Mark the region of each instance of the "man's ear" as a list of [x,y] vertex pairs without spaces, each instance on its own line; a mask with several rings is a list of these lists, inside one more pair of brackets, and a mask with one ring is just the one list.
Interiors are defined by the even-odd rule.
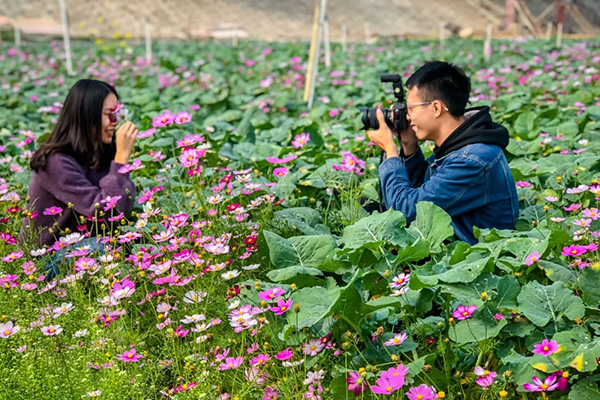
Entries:
[[434,100],[432,104],[434,112],[436,118],[441,116],[442,112],[442,109],[448,109],[438,100]]

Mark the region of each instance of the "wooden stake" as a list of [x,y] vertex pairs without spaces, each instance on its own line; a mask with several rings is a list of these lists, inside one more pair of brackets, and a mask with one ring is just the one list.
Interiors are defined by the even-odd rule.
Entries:
[[549,40],[551,39],[552,29],[553,29],[553,25],[551,21],[548,21],[547,23],[546,36],[546,40],[550,41]]
[[347,48],[348,32],[346,24],[342,24],[342,49],[345,54],[347,52]]
[[329,23],[327,17],[326,17],[324,22],[323,29],[323,34],[325,50],[325,65],[328,70],[331,66],[331,55],[330,42],[329,27]]
[[563,24],[562,23],[558,23],[557,28],[556,47],[559,48],[561,47],[562,43]]
[[483,53],[484,51],[484,57],[486,61],[489,61],[492,51],[491,45],[492,37],[492,29],[493,27],[491,23],[488,23],[486,31],[486,40],[485,38]]
[[310,86],[308,102],[308,109],[310,110],[313,104],[315,87],[316,83],[316,79],[318,74],[318,68],[320,48],[321,37],[323,32],[323,28],[325,17],[326,12],[327,0],[321,0],[321,5],[317,36],[317,41],[314,55],[313,60],[313,68],[312,70]]
[[307,102],[309,98],[310,88],[310,84],[312,77],[313,62],[314,52],[318,38],[318,27],[320,11],[320,6],[317,4],[315,8],[315,13],[313,23],[313,27],[310,47],[309,50],[308,66],[305,81],[305,89],[304,93],[303,100]]
[[152,58],[151,36],[151,29],[150,24],[148,19],[146,19],[145,22],[145,40],[146,60],[147,64],[151,64]]
[[68,17],[65,2],[64,0],[59,0],[60,11],[61,15],[63,34],[63,38],[65,54],[67,72],[70,76],[74,74],[71,55],[70,40],[69,28],[68,21]]
[[20,48],[21,44],[21,40],[20,29],[18,23],[19,22],[14,22],[13,27],[14,31],[14,35],[15,45],[18,51]]

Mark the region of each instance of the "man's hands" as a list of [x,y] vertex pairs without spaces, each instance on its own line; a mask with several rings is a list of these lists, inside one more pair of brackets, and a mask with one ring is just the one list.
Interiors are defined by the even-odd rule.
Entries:
[[134,124],[128,121],[120,127],[116,133],[116,152],[115,156],[114,161],[121,164],[127,164],[131,153],[133,149],[138,132],[138,130]]
[[[379,109],[376,111],[380,129],[367,132],[369,139],[376,145],[386,153],[388,158],[393,157],[398,157],[399,155],[398,149],[393,136],[397,134],[386,125],[382,110]],[[410,127],[406,130],[401,132],[400,139],[405,156],[408,156],[412,154],[416,151],[418,144],[418,140],[413,130]]]

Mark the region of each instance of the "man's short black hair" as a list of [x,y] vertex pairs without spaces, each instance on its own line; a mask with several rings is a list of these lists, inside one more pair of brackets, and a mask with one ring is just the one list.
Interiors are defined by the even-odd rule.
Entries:
[[471,83],[469,78],[461,68],[450,63],[439,61],[432,61],[426,63],[413,74],[406,82],[407,90],[417,86],[419,92],[424,96],[423,101],[429,101],[440,100],[445,104],[448,109],[450,114],[456,117],[463,115],[465,111],[469,99],[471,88]]

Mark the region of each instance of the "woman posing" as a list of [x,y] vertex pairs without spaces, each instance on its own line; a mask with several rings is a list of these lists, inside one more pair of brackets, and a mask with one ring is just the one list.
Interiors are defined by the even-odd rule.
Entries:
[[129,172],[120,173],[119,169],[128,163],[138,131],[133,123],[126,121],[114,135],[117,125],[118,95],[113,87],[102,81],[86,79],[77,82],[69,91],[57,122],[47,141],[38,148],[33,155],[30,164],[33,172],[29,188],[27,208],[33,217],[24,221],[21,240],[34,242],[38,246],[53,246],[56,251],[64,244],[57,241],[59,237],[71,232],[90,232],[92,237],[103,234],[97,230],[102,221],[133,209],[135,197],[135,187],[129,176]]

